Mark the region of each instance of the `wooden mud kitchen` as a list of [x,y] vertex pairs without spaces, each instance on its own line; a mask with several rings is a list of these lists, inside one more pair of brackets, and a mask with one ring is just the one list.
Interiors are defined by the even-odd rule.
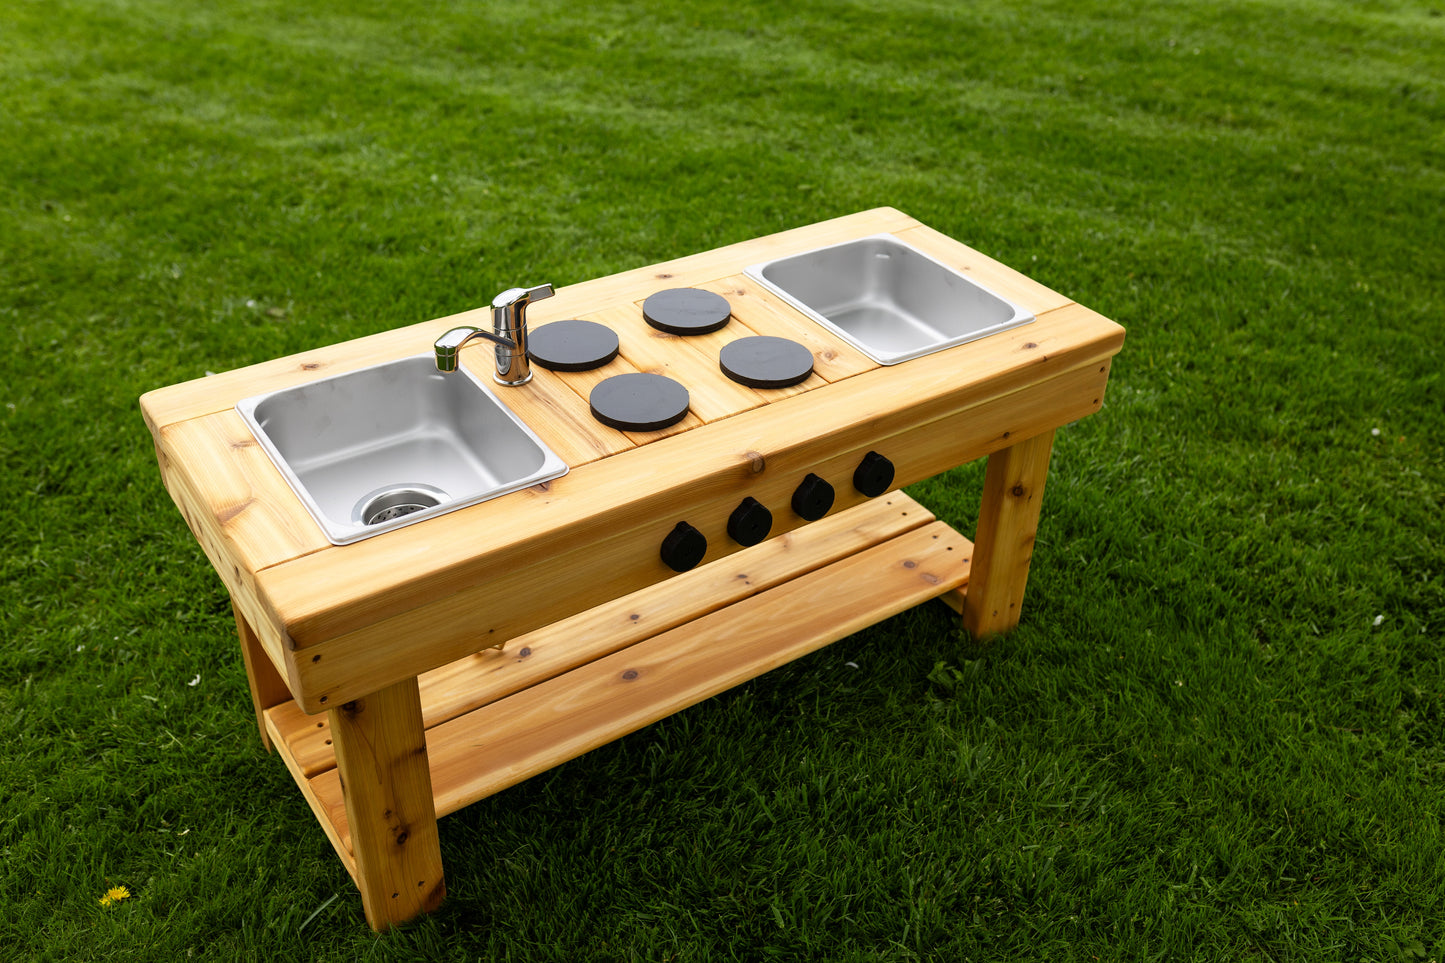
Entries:
[[[487,307],[152,391],[140,399],[167,490],[230,594],[262,742],[280,755],[361,893],[368,923],[378,931],[437,908],[445,892],[436,819],[920,603],[942,596],[976,638],[1004,632],[1018,624],[1055,429],[1099,410],[1122,327],[893,209],[880,208],[567,287],[512,288]],[[985,456],[988,460],[973,543],[898,489]]]

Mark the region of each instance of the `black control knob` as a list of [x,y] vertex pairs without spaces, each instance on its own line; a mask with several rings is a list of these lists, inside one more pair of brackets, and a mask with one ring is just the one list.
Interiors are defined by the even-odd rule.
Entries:
[[679,522],[663,540],[660,553],[663,562],[677,572],[685,572],[696,566],[707,552],[707,540],[701,532],[686,522]]
[[794,512],[807,521],[812,521],[822,518],[832,507],[835,494],[833,486],[816,474],[809,473],[792,495],[791,504]]
[[867,497],[875,497],[889,490],[895,477],[895,468],[889,459],[875,451],[869,451],[863,458],[854,473],[853,484],[856,490]]
[[735,541],[744,546],[755,545],[766,539],[771,530],[773,519],[772,513],[761,503],[749,496],[743,500],[730,516],[727,525],[727,533]]

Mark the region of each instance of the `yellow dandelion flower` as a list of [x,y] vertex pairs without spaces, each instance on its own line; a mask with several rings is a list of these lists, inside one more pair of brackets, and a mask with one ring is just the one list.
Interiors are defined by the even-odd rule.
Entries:
[[127,887],[123,886],[111,887],[104,895],[99,898],[100,905],[108,907],[123,900],[128,899],[131,895]]

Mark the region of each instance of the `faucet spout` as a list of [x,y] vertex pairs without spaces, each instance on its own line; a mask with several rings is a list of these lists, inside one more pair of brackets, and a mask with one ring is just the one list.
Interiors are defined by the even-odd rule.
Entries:
[[549,283],[530,288],[511,288],[501,293],[492,301],[493,331],[489,332],[473,326],[461,326],[450,329],[434,342],[436,366],[440,372],[453,372],[457,366],[457,352],[465,345],[478,337],[495,343],[496,369],[493,380],[504,386],[518,386],[529,382],[532,376],[527,350],[527,329],[526,308],[531,302],[554,296],[553,286]]
[[441,372],[454,372],[458,364],[457,354],[461,347],[478,338],[494,342],[500,348],[505,348],[509,352],[516,347],[514,342],[473,326],[464,325],[450,329],[434,342],[434,347],[437,370]]

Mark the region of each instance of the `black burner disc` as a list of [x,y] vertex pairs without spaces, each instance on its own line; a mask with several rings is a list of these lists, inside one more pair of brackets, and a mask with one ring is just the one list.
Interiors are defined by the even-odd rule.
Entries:
[[738,339],[724,346],[720,353],[720,369],[732,380],[754,388],[781,388],[795,385],[807,379],[813,371],[814,356],[804,345],[788,339],[768,336],[754,336]]
[[726,298],[712,292],[694,288],[676,288],[660,291],[648,297],[643,304],[644,317],[648,324],[662,331],[679,335],[703,334],[722,329],[730,319],[730,306]]
[[531,332],[528,339],[528,354],[533,361],[547,369],[561,371],[584,371],[603,366],[613,360],[619,353],[619,338],[613,330],[601,324],[583,320],[564,320],[543,325]]
[[603,424],[625,431],[655,431],[671,426],[685,417],[689,409],[689,395],[685,387],[670,378],[650,373],[628,373],[607,378],[592,389],[589,400],[592,414]]

